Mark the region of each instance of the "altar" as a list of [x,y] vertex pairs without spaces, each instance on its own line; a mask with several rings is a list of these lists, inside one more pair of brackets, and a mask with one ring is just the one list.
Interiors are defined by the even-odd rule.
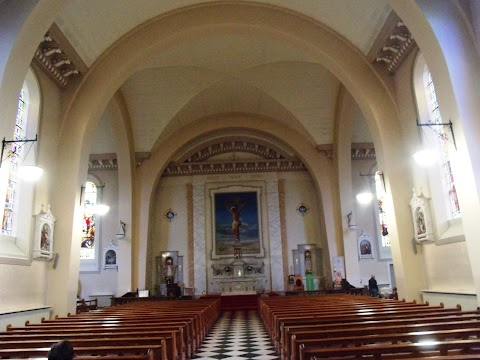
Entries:
[[264,273],[264,267],[263,262],[254,260],[250,261],[247,261],[243,259],[236,259],[228,262],[222,261],[211,264],[212,274],[209,283],[209,293],[220,293],[223,295],[231,295],[254,294],[265,291],[268,285],[268,281]]
[[257,280],[252,278],[223,278],[221,279],[217,279],[217,283],[220,288],[220,292],[224,295],[252,294],[256,294],[257,290]]

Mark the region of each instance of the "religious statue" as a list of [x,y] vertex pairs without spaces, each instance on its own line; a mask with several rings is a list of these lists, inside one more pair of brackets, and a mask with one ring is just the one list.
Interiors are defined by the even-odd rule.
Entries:
[[232,229],[235,241],[239,242],[240,240],[240,231],[241,221],[240,216],[242,208],[246,205],[246,202],[241,202],[239,198],[232,200],[233,201],[229,204],[228,205],[225,201],[225,206],[232,216]]
[[164,271],[166,284],[173,284],[174,282],[175,274],[177,266],[176,267],[173,263],[173,258],[169,255],[165,260]]
[[304,253],[305,270],[305,274],[311,274],[313,273],[312,264],[311,250],[306,250]]

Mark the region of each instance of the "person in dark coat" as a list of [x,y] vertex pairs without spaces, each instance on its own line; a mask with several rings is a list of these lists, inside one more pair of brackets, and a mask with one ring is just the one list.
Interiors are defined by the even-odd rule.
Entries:
[[375,275],[371,275],[371,277],[369,281],[369,290],[370,296],[374,297],[378,297],[379,291],[379,290],[376,279],[375,280]]
[[59,342],[52,345],[50,350],[48,354],[48,360],[71,360],[75,357],[72,343],[67,340],[63,340]]

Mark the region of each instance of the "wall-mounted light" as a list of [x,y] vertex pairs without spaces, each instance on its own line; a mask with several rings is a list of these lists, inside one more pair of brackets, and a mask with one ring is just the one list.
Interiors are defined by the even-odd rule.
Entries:
[[356,197],[357,201],[362,204],[368,204],[372,201],[373,197],[373,194],[370,192],[363,192],[356,195]]
[[[43,173],[43,169],[35,165],[28,165],[22,163],[18,170],[17,176],[23,180],[32,182],[37,181],[41,177]],[[25,155],[24,159],[26,159],[29,152],[34,142],[38,142],[38,135],[36,135],[35,139],[11,140],[6,141],[3,137],[2,144],[2,148],[0,158],[0,167],[7,158],[16,155],[16,150],[7,155],[4,160],[4,155],[5,147],[9,144],[21,144],[20,148],[27,143],[31,143],[26,155]]]
[[[417,151],[413,155],[414,160],[417,164],[423,167],[427,167],[431,166],[437,162],[437,157],[434,151],[427,149],[422,149]],[[416,121],[417,127],[427,127],[431,128],[440,126],[443,127],[448,127],[452,136],[452,141],[456,151],[457,148],[456,141],[453,128],[453,124],[450,119],[448,123],[419,123],[418,118]],[[444,135],[442,133],[438,135]]]
[[121,240],[125,238],[126,232],[126,223],[120,220],[120,224],[119,231],[116,235],[116,238],[119,240]]
[[97,215],[102,216],[108,213],[110,208],[108,205],[102,204],[96,204],[93,208],[93,213]]
[[354,222],[353,219],[353,213],[351,210],[351,212],[347,214],[347,222],[349,230],[356,230],[357,226]]
[[[366,190],[359,193],[356,196],[357,201],[361,204],[367,205],[368,204],[373,200],[373,194],[369,186]],[[381,179],[383,186],[383,187],[386,191],[386,187],[383,173],[379,171],[375,172],[377,173],[369,174],[364,174],[360,172],[359,176],[363,177],[367,177],[374,183],[380,180],[375,180],[377,179]]]

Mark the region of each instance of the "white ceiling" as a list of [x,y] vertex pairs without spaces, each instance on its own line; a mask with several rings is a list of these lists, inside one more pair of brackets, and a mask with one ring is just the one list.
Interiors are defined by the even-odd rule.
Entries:
[[[136,151],[150,151],[156,142],[165,138],[181,127],[200,118],[220,113],[239,112],[256,114],[273,118],[295,128],[317,144],[333,143],[334,113],[340,82],[323,67],[287,45],[258,34],[210,34],[205,37],[178,44],[144,64],[145,69],[133,75],[121,87],[131,118]],[[197,0],[163,0],[159,1],[139,0],[74,0],[55,21],[86,63],[90,65],[111,45],[130,30],[148,20],[173,9],[202,2]],[[390,11],[385,0],[265,0],[261,2],[287,8],[318,20],[345,37],[366,55]],[[358,110],[355,122],[353,141],[358,142],[370,142],[371,138],[362,115]],[[98,134],[99,140],[93,143],[103,145],[92,149],[92,153],[114,152]],[[109,129],[103,126],[102,133]]]

